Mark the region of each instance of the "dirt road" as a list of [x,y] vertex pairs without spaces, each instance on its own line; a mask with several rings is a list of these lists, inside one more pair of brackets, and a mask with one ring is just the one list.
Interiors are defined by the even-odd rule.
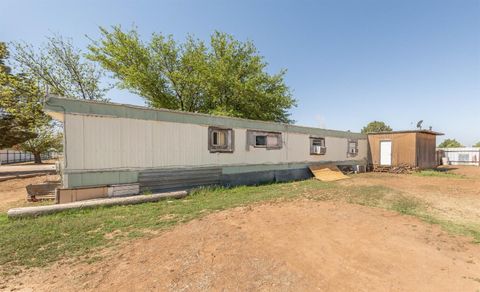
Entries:
[[142,291],[146,290],[173,291],[227,290],[300,291],[477,291],[480,287],[480,246],[470,243],[470,239],[448,235],[437,226],[423,223],[415,218],[379,209],[341,203],[301,201],[259,204],[216,213],[180,226],[156,236],[136,240],[106,255],[103,259],[92,264],[82,263],[75,265],[57,264],[43,270],[31,270],[15,280],[10,287],[38,291]]

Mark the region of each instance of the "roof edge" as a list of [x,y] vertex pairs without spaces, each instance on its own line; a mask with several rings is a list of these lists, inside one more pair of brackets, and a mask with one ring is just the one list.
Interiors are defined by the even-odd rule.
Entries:
[[46,100],[44,106],[47,111],[90,115],[107,116],[136,119],[198,124],[216,126],[228,126],[234,128],[242,128],[273,131],[287,131],[338,137],[366,139],[367,135],[360,133],[303,126],[274,122],[222,116],[218,116],[201,113],[186,112],[182,111],[159,108],[159,109],[127,104],[105,102],[99,101],[84,100],[72,99],[50,95]]
[[440,136],[438,135],[444,135],[444,133],[428,130],[401,130],[399,131],[391,131],[373,132],[368,132],[367,135],[374,135],[389,134],[408,133],[422,133],[434,135]]

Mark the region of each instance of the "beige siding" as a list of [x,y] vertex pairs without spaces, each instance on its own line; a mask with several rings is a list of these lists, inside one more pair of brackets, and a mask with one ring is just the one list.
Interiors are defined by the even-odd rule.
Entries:
[[359,140],[359,156],[347,158],[347,138],[326,137],[327,154],[319,156],[310,154],[309,135],[297,133],[282,133],[283,145],[282,149],[276,150],[268,150],[260,148],[254,148],[246,149],[246,129],[234,128],[235,140],[233,153],[209,153],[208,148],[208,126],[192,124],[120,118],[67,114],[65,126],[67,148],[65,168],[71,170],[101,170],[125,168],[149,168],[224,165],[268,164],[325,161],[365,160],[367,156],[367,139]]

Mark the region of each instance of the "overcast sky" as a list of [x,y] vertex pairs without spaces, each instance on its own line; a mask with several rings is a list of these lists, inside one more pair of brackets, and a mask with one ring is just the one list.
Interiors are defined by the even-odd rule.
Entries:
[[[1,0],[0,41],[24,41],[38,45],[52,32],[73,38],[75,45],[84,49],[89,42],[85,35],[95,38],[99,36],[98,27],[119,24],[126,28],[136,25],[146,40],[153,31],[172,35],[182,41],[189,32],[205,40],[215,30],[227,32],[242,40],[252,40],[269,64],[268,70],[273,73],[283,68],[288,69],[286,80],[298,102],[298,107],[290,111],[297,124],[344,130],[358,131],[369,121],[382,120],[397,130],[411,129],[422,118],[425,126],[445,133],[443,138],[455,138],[465,145],[470,145],[480,140],[480,16],[480,0],[432,1],[413,0],[289,1],[113,1],[41,1]],[[143,99],[126,91],[113,90],[107,95],[112,101],[143,105]]]

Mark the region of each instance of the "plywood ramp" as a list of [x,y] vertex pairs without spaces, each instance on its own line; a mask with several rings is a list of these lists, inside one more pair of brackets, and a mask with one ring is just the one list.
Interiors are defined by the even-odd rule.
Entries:
[[315,177],[316,179],[329,182],[330,181],[335,181],[344,179],[348,179],[349,177],[343,174],[337,166],[333,165],[325,165],[321,166],[310,166],[309,168]]

